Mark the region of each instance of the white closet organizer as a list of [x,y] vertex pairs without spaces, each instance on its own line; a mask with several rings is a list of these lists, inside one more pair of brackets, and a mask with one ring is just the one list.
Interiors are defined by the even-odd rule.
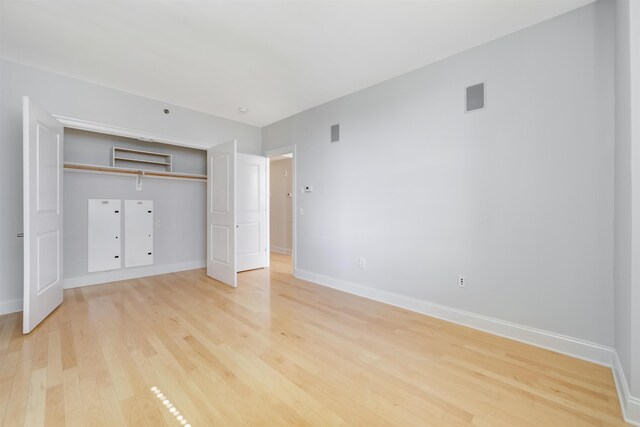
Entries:
[[153,265],[153,201],[149,200],[125,200],[124,226],[125,232],[124,236],[125,254],[125,268],[149,265]]
[[88,199],[88,272],[95,272],[119,269],[122,267],[121,250],[121,200],[106,199]]
[[[128,168],[132,168],[131,165],[138,166],[136,169],[151,171],[158,171],[158,167],[163,167],[165,172],[172,172],[172,155],[170,154],[146,151],[141,150],[117,147],[112,147],[112,166],[117,167],[125,165],[128,165]],[[157,166],[154,170],[153,166]]]

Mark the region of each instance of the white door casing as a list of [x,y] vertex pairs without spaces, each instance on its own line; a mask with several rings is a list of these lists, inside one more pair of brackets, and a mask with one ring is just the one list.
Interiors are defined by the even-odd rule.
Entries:
[[208,175],[207,186],[207,275],[232,287],[237,287],[236,251],[236,197],[235,193],[236,169],[236,141],[234,140],[209,149],[207,155],[207,171]]
[[62,186],[63,168],[63,141],[64,127],[52,115],[27,97],[23,97],[23,195],[24,263],[23,333],[27,334],[63,302],[63,256],[62,245],[63,221]]
[[237,153],[236,189],[237,241],[236,240],[237,267],[238,271],[242,271],[266,267],[267,253],[266,193],[267,189],[266,174],[267,159],[264,157]]

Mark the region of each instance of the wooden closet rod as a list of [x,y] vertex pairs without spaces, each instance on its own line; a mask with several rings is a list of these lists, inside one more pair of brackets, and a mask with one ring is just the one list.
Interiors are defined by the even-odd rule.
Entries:
[[83,164],[71,163],[64,163],[64,168],[67,169],[81,170],[99,172],[120,173],[124,174],[148,176],[163,177],[171,178],[188,179],[207,180],[207,175],[188,174],[171,172],[141,170],[104,166]]

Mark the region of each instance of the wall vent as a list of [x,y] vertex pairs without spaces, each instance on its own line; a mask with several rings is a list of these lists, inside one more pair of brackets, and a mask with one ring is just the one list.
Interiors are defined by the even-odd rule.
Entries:
[[481,83],[466,87],[466,112],[469,112],[483,109],[485,106],[485,87],[484,83]]
[[332,143],[337,142],[340,140],[340,125],[338,124],[334,124],[336,125],[332,125],[330,131],[331,137],[331,141]]

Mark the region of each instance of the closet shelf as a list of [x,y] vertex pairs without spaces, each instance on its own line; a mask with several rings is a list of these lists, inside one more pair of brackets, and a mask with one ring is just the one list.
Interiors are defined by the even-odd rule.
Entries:
[[114,173],[133,175],[140,175],[148,177],[159,177],[183,179],[207,180],[207,175],[192,174],[172,172],[154,171],[126,168],[107,166],[73,163],[64,163],[64,168],[68,170],[78,170],[95,172]]
[[[142,165],[153,165],[165,167],[165,172],[173,172],[172,165],[172,154],[155,152],[119,147],[112,147],[112,158],[111,167],[121,167],[117,162],[137,163],[141,165],[138,169],[143,169]],[[147,171],[152,172],[156,172],[155,170],[144,169]]]
[[162,157],[171,157],[171,154],[162,153],[147,151],[134,149],[118,147],[113,147],[116,151],[141,154],[157,156]]
[[171,162],[164,162],[148,160],[132,158],[118,156],[113,158],[115,160],[133,162],[160,165],[167,166],[171,166]]

